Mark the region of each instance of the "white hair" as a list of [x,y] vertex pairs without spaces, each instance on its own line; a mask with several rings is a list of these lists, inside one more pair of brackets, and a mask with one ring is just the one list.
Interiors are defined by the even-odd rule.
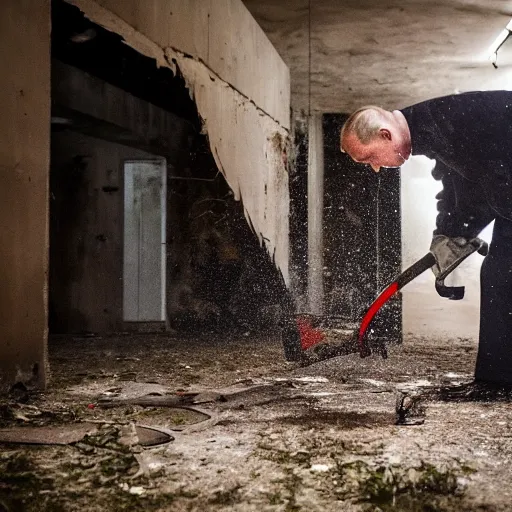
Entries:
[[363,107],[352,113],[342,127],[340,134],[340,141],[342,142],[344,137],[349,133],[353,133],[361,143],[366,144],[370,143],[378,134],[383,125],[387,111],[379,107],[371,105]]

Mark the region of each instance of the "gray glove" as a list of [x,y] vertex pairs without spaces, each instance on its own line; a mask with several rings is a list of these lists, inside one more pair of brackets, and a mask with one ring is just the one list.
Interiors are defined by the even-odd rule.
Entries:
[[467,239],[462,237],[451,238],[444,235],[435,235],[432,240],[430,251],[435,258],[436,262],[431,268],[436,278],[436,289],[441,296],[454,300],[461,300],[464,296],[464,287],[448,287],[444,285],[444,279],[469,256],[475,252],[485,256],[488,251],[488,247],[487,243],[478,238]]

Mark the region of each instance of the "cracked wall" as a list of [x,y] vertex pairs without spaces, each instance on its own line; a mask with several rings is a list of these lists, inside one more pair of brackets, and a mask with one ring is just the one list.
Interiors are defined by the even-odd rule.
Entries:
[[246,219],[261,243],[265,246],[284,278],[288,283],[288,217],[289,201],[288,190],[289,112],[290,98],[288,69],[260,28],[239,0],[148,1],[143,4],[134,0],[67,0],[77,6],[92,21],[118,34],[131,46],[144,55],[155,58],[158,65],[170,67],[182,73],[192,96],[196,101],[216,164],[225,177],[237,200],[242,202]]

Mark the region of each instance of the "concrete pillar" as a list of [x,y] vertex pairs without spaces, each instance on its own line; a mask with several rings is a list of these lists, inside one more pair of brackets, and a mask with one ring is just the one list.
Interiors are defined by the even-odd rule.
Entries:
[[50,128],[50,0],[2,0],[0,19],[0,59],[2,71],[0,75],[0,316],[0,393],[16,382],[24,382],[43,388],[46,383],[47,298],[48,240],[48,195]]
[[323,274],[323,216],[324,194],[324,161],[322,115],[316,114],[309,117],[308,128],[308,229],[308,312],[320,316],[323,312],[324,291]]

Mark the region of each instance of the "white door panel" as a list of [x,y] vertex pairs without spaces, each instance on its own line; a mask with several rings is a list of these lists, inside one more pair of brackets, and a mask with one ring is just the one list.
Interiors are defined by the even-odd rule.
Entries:
[[165,321],[165,237],[166,187],[166,168],[165,161],[130,161],[125,163],[124,230],[123,316],[125,321]]

